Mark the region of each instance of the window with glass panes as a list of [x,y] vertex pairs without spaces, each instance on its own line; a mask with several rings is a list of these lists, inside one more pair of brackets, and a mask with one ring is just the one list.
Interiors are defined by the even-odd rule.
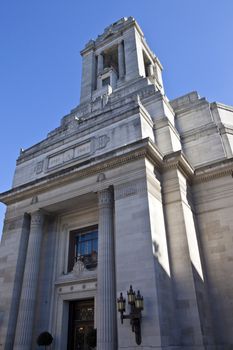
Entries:
[[98,231],[96,230],[91,230],[90,232],[86,232],[78,234],[75,238],[75,248],[76,258],[80,257],[81,256],[90,255],[94,252],[98,253],[97,252],[98,238]]
[[97,225],[85,228],[76,230],[70,232],[69,257],[68,264],[68,271],[72,271],[75,261],[79,260],[83,261],[87,267],[91,265],[91,262],[95,261],[97,265],[98,242],[98,229]]

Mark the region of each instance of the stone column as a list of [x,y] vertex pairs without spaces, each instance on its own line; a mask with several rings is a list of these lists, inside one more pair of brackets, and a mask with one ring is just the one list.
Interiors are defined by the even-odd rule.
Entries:
[[97,350],[116,350],[117,339],[116,326],[116,303],[115,280],[115,270],[114,247],[113,213],[113,194],[110,189],[106,189],[98,193],[99,201],[99,213],[98,246],[98,277],[97,300]]
[[123,42],[120,42],[118,45],[118,65],[119,75],[119,79],[122,79],[123,78],[125,74],[124,61],[124,47]]
[[31,222],[28,246],[24,275],[21,297],[19,312],[17,322],[16,334],[15,339],[14,346],[14,350],[28,350],[32,349],[32,337],[34,318],[35,309],[36,301],[36,297],[38,282],[39,269],[40,255],[42,236],[42,229],[44,220],[44,216],[41,211],[37,211],[31,214]]
[[5,346],[4,350],[13,350],[15,332],[16,330],[18,310],[19,310],[21,290],[23,281],[24,269],[26,258],[30,225],[30,216],[25,213],[22,218],[16,221],[16,225],[15,229],[20,236],[20,239],[16,267],[14,284],[12,296],[11,306],[9,316],[8,328],[7,333]]
[[97,75],[101,74],[103,71],[103,54],[99,54],[98,56],[97,65]]

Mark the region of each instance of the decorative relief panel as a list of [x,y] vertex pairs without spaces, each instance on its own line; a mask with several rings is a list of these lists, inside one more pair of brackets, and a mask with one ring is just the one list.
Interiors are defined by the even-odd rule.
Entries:
[[41,174],[39,173],[43,172],[44,161],[41,161],[37,163],[35,167],[35,173],[37,174]]
[[75,263],[72,270],[68,275],[72,275],[75,277],[81,277],[85,278],[85,276],[89,276],[90,273],[96,273],[97,261],[98,260],[94,261],[94,259],[89,259],[89,262],[81,259],[78,259]]
[[71,148],[48,157],[47,166],[47,171],[49,171],[57,167],[59,167],[74,160],[80,159],[93,154],[98,150],[105,148],[110,139],[107,135],[103,135],[99,137],[94,137],[84,142],[77,144]]
[[146,180],[136,180],[136,181],[119,185],[115,187],[114,188],[115,198],[116,200],[121,199],[126,197],[135,195],[139,193],[146,193],[147,189]]

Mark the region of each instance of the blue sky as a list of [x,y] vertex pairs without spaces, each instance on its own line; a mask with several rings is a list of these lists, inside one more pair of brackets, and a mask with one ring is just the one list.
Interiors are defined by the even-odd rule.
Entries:
[[[166,94],[171,99],[194,90],[211,101],[217,101],[227,104],[233,105],[233,23],[232,19],[233,0],[120,0],[116,1],[104,0],[93,1],[63,0],[1,0],[0,5],[0,114],[1,126],[0,149],[0,193],[11,187],[16,158],[18,157],[20,147],[25,149],[46,137],[47,133],[58,126],[61,118],[79,103],[79,97],[81,73],[81,61],[79,53],[89,39],[94,38],[108,25],[123,17],[131,16],[135,17],[142,29],[149,45],[159,58],[164,68],[163,76]],[[0,203],[0,232],[6,207]]]

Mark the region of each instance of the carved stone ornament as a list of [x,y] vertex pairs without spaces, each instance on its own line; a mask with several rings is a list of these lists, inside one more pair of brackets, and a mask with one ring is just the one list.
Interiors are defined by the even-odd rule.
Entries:
[[106,177],[104,173],[100,173],[97,178],[97,182],[101,182],[107,179],[106,178]]
[[99,192],[98,191],[98,196],[99,208],[107,207],[111,207],[113,202],[113,195],[111,189],[105,189]]
[[44,161],[40,161],[38,162],[37,163],[35,167],[35,172],[36,174],[40,174],[42,171],[43,173]]
[[72,271],[75,276],[78,276],[84,271],[85,267],[83,262],[79,260],[76,261],[78,262],[75,262],[74,266]]
[[75,160],[78,160],[92,155],[97,151],[102,149],[106,147],[110,140],[108,136],[104,134],[97,137],[93,137],[86,140],[73,146],[70,148],[49,156],[47,159],[47,171],[49,171],[53,169],[64,165]]
[[31,202],[31,204],[36,204],[38,201],[38,196],[33,196]]
[[130,196],[136,195],[139,193],[146,193],[147,189],[146,180],[145,182],[142,178],[141,180],[136,180],[133,182],[128,182],[124,184],[121,184],[115,187],[115,198],[116,200],[124,198]]
[[44,221],[44,215],[39,209],[38,211],[31,213],[31,225],[36,226],[42,226]]

